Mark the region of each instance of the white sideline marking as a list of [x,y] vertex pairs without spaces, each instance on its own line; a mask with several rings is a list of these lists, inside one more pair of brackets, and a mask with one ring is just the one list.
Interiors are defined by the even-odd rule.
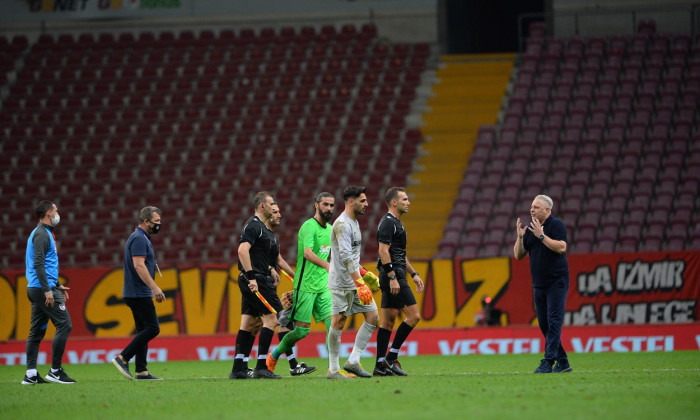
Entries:
[[[665,372],[700,372],[700,368],[674,368],[652,369],[645,368],[643,369],[613,369],[607,370],[599,369],[577,370],[575,369],[571,372],[567,372],[565,376],[572,374],[583,373],[621,373],[644,372],[658,373]],[[512,371],[510,372],[467,372],[435,373],[411,374],[409,375],[415,377],[426,376],[501,376],[514,375],[535,375],[530,371]],[[164,377],[164,381],[199,380],[222,379],[229,380],[228,375],[224,376],[198,377]],[[21,380],[0,380],[0,384],[11,384],[15,383],[19,384]],[[127,384],[138,382],[139,381],[127,381],[122,378],[112,374],[114,380],[120,380]],[[105,377],[98,381],[110,381],[110,378]],[[325,374],[317,377],[326,380]],[[308,379],[314,376],[307,376]],[[143,381],[150,383],[153,381]]]

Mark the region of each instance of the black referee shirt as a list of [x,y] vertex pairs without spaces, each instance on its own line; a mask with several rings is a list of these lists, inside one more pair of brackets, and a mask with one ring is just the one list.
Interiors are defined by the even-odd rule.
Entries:
[[[407,237],[406,232],[401,222],[392,214],[388,212],[380,221],[378,227],[377,242],[389,245],[389,252],[391,259],[391,263],[396,267],[406,268],[406,251]],[[378,258],[377,268],[380,269],[382,265],[381,258]]]
[[[239,243],[247,242],[251,244],[250,255],[252,269],[258,273],[265,275],[269,274],[269,267],[274,265],[271,259],[273,242],[276,242],[273,234],[261,220],[255,214],[245,224],[242,231]],[[245,271],[239,260],[238,267],[241,272]]]

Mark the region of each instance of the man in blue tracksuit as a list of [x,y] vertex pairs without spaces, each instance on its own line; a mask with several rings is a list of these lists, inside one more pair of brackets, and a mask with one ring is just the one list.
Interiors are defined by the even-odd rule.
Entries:
[[529,226],[522,227],[518,217],[516,224],[517,238],[514,247],[514,257],[519,260],[530,254],[530,267],[532,279],[534,299],[540,328],[545,338],[545,355],[535,373],[568,372],[572,370],[566,353],[561,344],[561,333],[569,284],[569,272],[566,254],[567,245],[566,228],[564,223],[551,215],[553,200],[545,195],[538,195],[533,201],[530,209],[532,220]]
[[61,366],[67,340],[73,326],[65,303],[68,298],[67,288],[58,282],[59,262],[53,228],[61,221],[56,204],[44,200],[39,203],[35,211],[40,221],[29,237],[25,256],[26,276],[28,283],[27,293],[31,304],[31,324],[26,346],[27,369],[25,377],[21,383],[25,385],[47,383],[38,373],[36,368],[40,342],[44,337],[50,319],[56,328],[52,349],[52,367],[45,379],[54,383],[67,384],[76,383],[65,372]]

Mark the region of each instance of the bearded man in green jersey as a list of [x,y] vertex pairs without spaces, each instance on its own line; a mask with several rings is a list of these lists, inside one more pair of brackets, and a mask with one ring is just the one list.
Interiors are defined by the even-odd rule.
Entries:
[[298,234],[298,253],[294,279],[294,300],[290,317],[295,323],[295,329],[286,335],[272,353],[267,356],[267,367],[272,372],[280,356],[294,347],[295,343],[307,336],[310,330],[312,315],[316,322],[324,322],[328,331],[330,327],[331,317],[331,296],[328,286],[328,280],[331,227],[329,223],[332,218],[335,204],[334,196],[327,192],[321,192],[314,201],[315,215],[302,224]]

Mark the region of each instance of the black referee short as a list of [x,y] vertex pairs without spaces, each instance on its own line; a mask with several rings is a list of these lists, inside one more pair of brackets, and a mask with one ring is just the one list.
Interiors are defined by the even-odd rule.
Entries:
[[412,291],[407,281],[405,268],[395,267],[394,269],[400,288],[399,293],[395,295],[391,294],[390,281],[386,273],[383,268],[380,270],[379,277],[379,282],[382,293],[381,308],[385,308],[402,309],[407,306],[415,305],[417,303]]
[[[242,295],[241,314],[258,317],[272,313],[260,300],[255,293],[250,290],[248,280],[242,272],[238,279],[238,284]],[[258,289],[260,293],[267,301],[278,313],[282,311],[283,307],[271,279],[269,280],[265,276],[256,273],[255,277],[258,285]]]

